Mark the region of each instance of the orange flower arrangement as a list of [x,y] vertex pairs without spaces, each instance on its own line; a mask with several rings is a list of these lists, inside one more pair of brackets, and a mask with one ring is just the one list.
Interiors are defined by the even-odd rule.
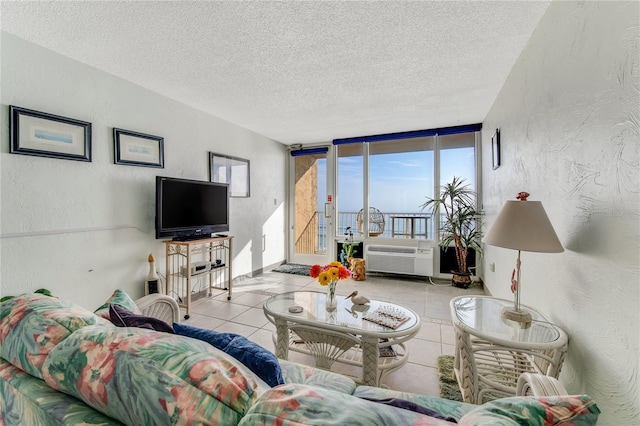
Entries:
[[333,282],[334,283],[340,280],[345,279],[350,277],[350,271],[341,264],[341,262],[335,261],[327,265],[321,266],[317,264],[312,266],[310,270],[310,276],[317,279],[321,286],[326,286]]
[[327,302],[327,310],[336,310],[337,302],[335,294],[336,285],[339,280],[345,279],[350,277],[350,271],[343,266],[341,262],[335,261],[327,265],[321,266],[317,264],[312,266],[310,270],[310,276],[317,279],[321,286],[328,286]]

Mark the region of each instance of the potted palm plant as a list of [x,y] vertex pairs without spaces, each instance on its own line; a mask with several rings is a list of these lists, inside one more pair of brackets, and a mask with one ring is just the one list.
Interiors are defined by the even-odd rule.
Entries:
[[440,228],[441,238],[439,244],[446,251],[453,245],[455,252],[458,270],[452,270],[452,282],[454,286],[466,288],[471,284],[471,274],[468,268],[467,257],[470,248],[481,254],[482,250],[480,245],[481,235],[480,229],[482,213],[477,207],[477,194],[465,183],[465,179],[454,176],[452,180],[441,187],[439,198],[431,198],[427,197],[427,201],[421,206],[422,210],[432,210],[434,217],[438,215],[441,219]]

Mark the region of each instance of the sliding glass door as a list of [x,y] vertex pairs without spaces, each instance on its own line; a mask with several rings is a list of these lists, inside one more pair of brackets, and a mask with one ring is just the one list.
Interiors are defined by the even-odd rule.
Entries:
[[305,264],[327,264],[334,255],[333,244],[334,227],[333,216],[333,200],[332,183],[333,168],[328,160],[329,148],[314,148],[292,152],[291,160],[291,192],[292,196],[290,214],[290,262]]

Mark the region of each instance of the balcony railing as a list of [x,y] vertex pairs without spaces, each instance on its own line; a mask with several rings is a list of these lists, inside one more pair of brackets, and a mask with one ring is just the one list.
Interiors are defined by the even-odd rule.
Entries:
[[[383,214],[385,223],[384,232],[376,238],[412,239],[434,239],[434,222],[431,214],[417,213],[392,212]],[[325,253],[327,249],[327,241],[333,241],[333,236],[326,236],[326,219],[323,212],[317,212],[305,226],[304,230],[296,242],[296,253],[312,254],[317,253]],[[339,236],[348,234],[347,228],[349,228],[355,238],[362,237],[363,234],[359,232],[357,220],[358,212],[340,212],[338,218],[336,234]]]

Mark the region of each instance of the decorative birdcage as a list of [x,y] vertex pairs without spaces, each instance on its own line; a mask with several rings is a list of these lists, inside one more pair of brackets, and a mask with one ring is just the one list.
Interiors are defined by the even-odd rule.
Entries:
[[[374,237],[378,236],[384,233],[385,227],[385,219],[383,213],[374,207],[369,207],[369,236]],[[364,209],[361,209],[358,214],[356,219],[358,231],[360,234],[364,234],[363,230],[364,216]]]

